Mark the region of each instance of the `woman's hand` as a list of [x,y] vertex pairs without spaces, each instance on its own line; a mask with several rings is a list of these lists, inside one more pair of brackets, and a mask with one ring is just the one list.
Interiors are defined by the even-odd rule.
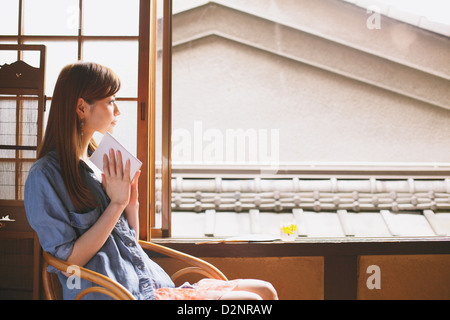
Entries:
[[138,197],[138,182],[141,171],[137,171],[131,183],[131,187],[129,203],[127,207],[127,209],[129,208],[133,208],[133,209],[139,206]]
[[131,192],[130,173],[130,160],[126,160],[125,169],[124,171],[122,157],[120,150],[115,153],[111,148],[109,155],[109,157],[105,154],[103,158],[103,166],[102,183],[105,190],[110,199],[112,204],[116,204],[125,207],[129,204]]
[[137,171],[135,175],[131,184],[131,190],[129,203],[125,210],[126,215],[129,226],[134,230],[136,234],[137,240],[139,239],[139,213],[138,190],[138,181],[141,171]]

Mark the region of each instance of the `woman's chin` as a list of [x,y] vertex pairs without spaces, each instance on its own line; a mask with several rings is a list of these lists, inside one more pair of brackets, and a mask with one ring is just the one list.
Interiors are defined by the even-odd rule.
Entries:
[[98,133],[102,135],[105,135],[108,131],[108,133],[113,134],[114,132],[115,127],[114,129],[114,127],[110,127],[110,128],[104,130],[100,130],[96,131]]
[[106,132],[111,133],[109,134],[113,134],[115,129],[115,126],[110,126],[105,132],[104,134],[106,134]]

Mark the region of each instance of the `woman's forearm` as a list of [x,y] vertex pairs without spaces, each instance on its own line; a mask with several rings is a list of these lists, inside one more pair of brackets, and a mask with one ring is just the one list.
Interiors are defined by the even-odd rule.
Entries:
[[139,204],[136,204],[132,206],[129,205],[125,210],[128,223],[130,227],[131,228],[135,231],[136,235],[136,239],[139,240]]
[[138,188],[138,181],[141,171],[137,171],[132,181],[131,185],[130,196],[130,200],[128,205],[125,210],[129,226],[135,231],[136,235],[136,240],[139,240],[139,211]]
[[72,252],[66,262],[83,267],[102,247],[111,233],[119,218],[125,208],[124,206],[113,203],[111,203],[106,209],[94,225],[75,241]]

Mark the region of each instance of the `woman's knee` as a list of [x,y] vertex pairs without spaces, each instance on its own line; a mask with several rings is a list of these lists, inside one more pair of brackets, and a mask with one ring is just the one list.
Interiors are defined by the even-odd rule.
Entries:
[[237,290],[242,290],[249,291],[255,293],[259,296],[264,300],[277,300],[278,298],[277,292],[271,283],[266,281],[260,280],[246,279],[242,279],[244,280],[240,280]]
[[245,291],[232,291],[223,295],[220,299],[221,300],[262,300],[262,298],[257,294],[253,292]]
[[264,300],[278,300],[278,296],[276,291],[272,284],[270,282],[262,281],[259,294],[262,298]]

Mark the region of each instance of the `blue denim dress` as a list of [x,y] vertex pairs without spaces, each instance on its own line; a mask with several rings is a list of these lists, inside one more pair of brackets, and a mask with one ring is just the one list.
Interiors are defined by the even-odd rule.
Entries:
[[[70,256],[75,241],[95,223],[109,204],[110,200],[106,194],[101,183],[88,165],[80,160],[80,171],[86,184],[97,197],[100,203],[99,207],[78,212],[75,209],[64,185],[56,151],[52,151],[33,164],[25,184],[25,207],[28,220],[31,226],[36,232],[43,250],[60,259],[65,260]],[[131,229],[126,219],[125,213],[123,213],[103,246],[97,253],[84,267],[104,275],[120,283],[125,287],[139,300],[155,300],[154,289],[165,287],[173,288],[174,284],[165,271],[158,265],[150,259],[137,242],[135,231]],[[57,272],[63,289],[63,298],[69,300],[73,299],[83,290],[94,285],[91,281],[68,278],[53,267],[49,267],[49,272]],[[106,295],[98,293],[91,293],[85,296],[86,299],[110,299]]]

